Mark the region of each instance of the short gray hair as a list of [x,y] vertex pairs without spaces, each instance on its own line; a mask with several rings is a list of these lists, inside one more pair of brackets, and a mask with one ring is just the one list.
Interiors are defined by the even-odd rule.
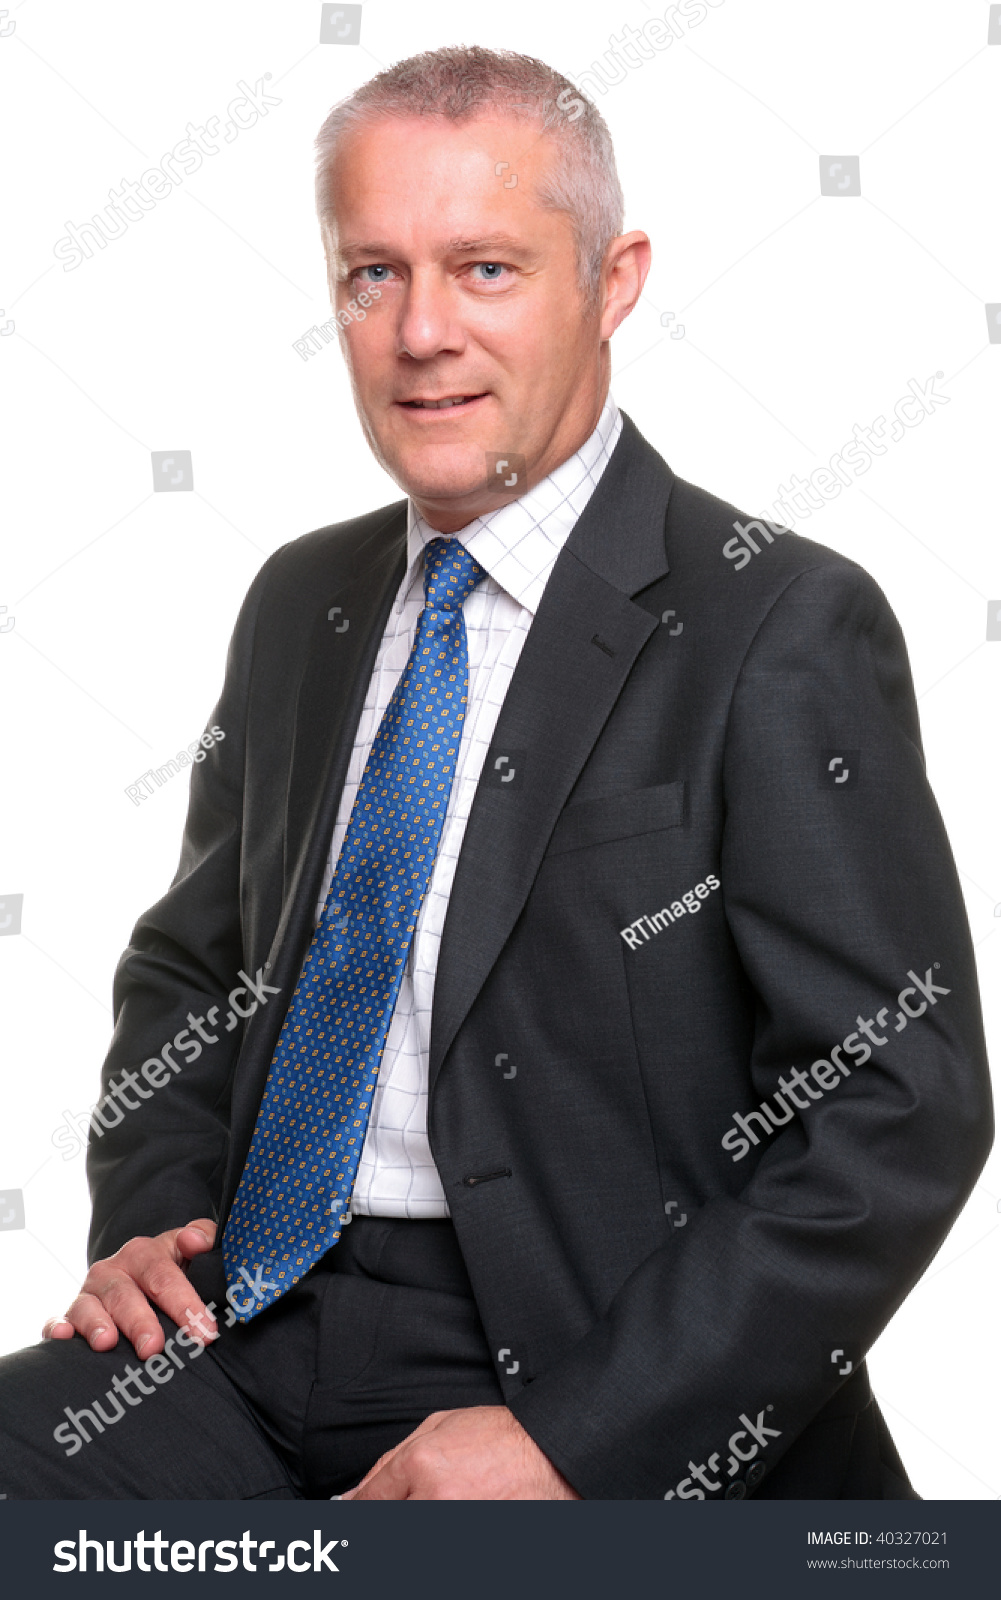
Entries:
[[317,135],[316,206],[329,263],[335,242],[329,176],[340,139],[350,128],[385,117],[439,116],[456,123],[493,111],[538,123],[542,134],[558,131],[555,166],[536,196],[545,208],[567,213],[573,228],[579,286],[589,300],[596,299],[604,254],[609,242],[623,231],[624,204],[608,127],[595,106],[569,80],[538,59],[510,51],[495,51],[480,47],[450,46],[414,55],[377,74],[332,109]]

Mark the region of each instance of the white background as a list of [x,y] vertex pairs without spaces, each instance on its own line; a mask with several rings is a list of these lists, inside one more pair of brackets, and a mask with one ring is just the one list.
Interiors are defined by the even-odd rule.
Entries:
[[[26,0],[0,19],[5,246],[0,273],[4,529],[0,650],[5,726],[0,894],[24,894],[23,933],[0,939],[3,1068],[0,1191],[23,1190],[27,1226],[0,1232],[0,1349],[34,1341],[46,1316],[63,1311],[83,1273],[88,1207],[83,1161],[51,1143],[64,1115],[92,1105],[111,1028],[111,974],[139,913],[163,894],[176,868],[188,780],[181,774],[137,808],[124,787],[199,736],[221,685],[226,645],[241,598],[265,556],[293,536],[399,497],[365,448],[336,344],[303,363],[292,342],[330,314],[312,196],[312,139],[331,105],[383,65],[436,44],[476,42],[534,53],[574,78],[607,50],[612,35],[664,13],[664,6],[507,0],[503,7],[367,0],[359,46],[319,44],[320,5],[176,1],[172,7]],[[996,165],[1001,69],[984,0],[722,1],[699,25],[598,99],[615,141],[630,226],[648,230],[655,260],[643,303],[615,337],[613,394],[677,472],[756,514],[796,472],[806,475],[936,370],[950,402],[909,432],[836,500],[796,526],[858,560],[882,585],[905,629],[919,700],[928,764],[962,876],[980,966],[989,1038],[998,1039],[1001,884],[997,694],[1001,644],[986,641],[988,601],[1001,595],[995,478],[1000,348],[989,345],[985,302],[1001,301]],[[916,1486],[927,1499],[1001,1496],[997,1346],[1000,1170],[995,1156],[940,1254],[871,1353],[873,1383]],[[264,75],[281,104],[222,147],[119,238],[67,273],[52,246],[177,143]],[[195,491],[154,495],[150,451],[191,450]],[[861,155],[861,198],[820,197],[819,156]]]

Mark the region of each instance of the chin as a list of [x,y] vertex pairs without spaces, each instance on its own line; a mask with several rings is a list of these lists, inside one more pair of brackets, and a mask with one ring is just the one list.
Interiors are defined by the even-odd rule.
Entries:
[[438,504],[444,509],[451,503],[481,498],[487,485],[487,459],[485,450],[469,444],[452,444],[406,453],[393,462],[390,470],[396,482],[413,498]]

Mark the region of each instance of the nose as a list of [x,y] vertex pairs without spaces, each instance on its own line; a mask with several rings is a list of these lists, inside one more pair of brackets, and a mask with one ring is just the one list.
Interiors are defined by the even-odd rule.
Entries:
[[457,313],[453,290],[442,274],[432,269],[415,269],[403,297],[397,334],[397,355],[408,355],[417,360],[426,361],[444,353],[461,353],[465,347],[465,337]]

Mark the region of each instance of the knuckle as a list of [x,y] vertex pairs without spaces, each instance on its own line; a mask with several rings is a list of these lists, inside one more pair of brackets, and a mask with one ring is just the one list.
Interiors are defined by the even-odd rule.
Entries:
[[145,1299],[138,1292],[131,1279],[119,1283],[113,1292],[108,1292],[104,1294],[100,1308],[102,1312],[101,1321],[107,1321],[109,1317],[115,1325],[123,1330],[145,1307]]
[[96,1299],[109,1308],[116,1304],[120,1305],[128,1296],[129,1291],[134,1285],[130,1276],[120,1273],[116,1273],[104,1279],[94,1293]]
[[171,1263],[158,1261],[146,1269],[143,1275],[142,1284],[148,1294],[158,1297],[166,1293],[176,1285],[179,1269]]
[[128,1264],[137,1259],[142,1260],[149,1248],[155,1241],[148,1236],[133,1236],[113,1257],[109,1258],[110,1262],[120,1264]]

